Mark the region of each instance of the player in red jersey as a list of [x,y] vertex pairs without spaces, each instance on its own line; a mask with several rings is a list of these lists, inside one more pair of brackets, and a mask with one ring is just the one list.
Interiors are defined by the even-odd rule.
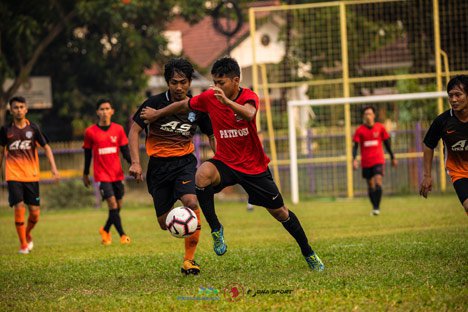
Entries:
[[168,87],[167,91],[148,98],[139,108],[133,118],[134,122],[129,133],[130,148],[132,160],[132,165],[128,171],[138,180],[142,180],[142,171],[139,154],[139,135],[145,128],[146,136],[146,150],[149,157],[149,162],[146,177],[148,191],[152,196],[158,222],[161,229],[166,230],[166,218],[176,201],[180,200],[184,206],[193,210],[198,219],[198,227],[194,234],[189,237],[185,238],[185,252],[183,264],[181,269],[182,273],[197,275],[200,271],[200,266],[194,259],[199,239],[201,228],[200,210],[197,201],[195,187],[195,176],[197,161],[193,154],[194,150],[193,137],[198,128],[209,137],[211,149],[215,151],[215,143],[211,123],[207,114],[194,110],[188,112],[169,115],[147,125],[140,116],[141,112],[147,108],[157,109],[166,107],[175,101],[185,99],[190,87],[194,70],[192,64],[183,58],[173,58],[164,66],[164,75]]
[[451,109],[443,113],[436,118],[431,125],[424,139],[424,176],[420,188],[420,195],[427,198],[428,194],[432,188],[432,179],[431,175],[434,150],[441,138],[444,144],[445,164],[447,172],[450,176],[454,187],[459,199],[467,214],[468,214],[468,75],[460,75],[451,79],[447,86],[447,90]]
[[123,229],[120,215],[120,211],[123,203],[124,189],[123,181],[124,177],[119,154],[119,149],[125,160],[130,163],[130,155],[128,145],[128,139],[122,126],[111,121],[114,110],[110,101],[106,99],[99,99],[96,105],[96,112],[99,119],[98,123],[87,128],[85,132],[83,148],[85,155],[85,160],[83,176],[83,183],[87,188],[91,185],[89,174],[91,159],[94,158],[93,167],[94,181],[99,182],[99,186],[103,200],[107,201],[109,211],[108,218],[104,226],[100,228],[99,232],[101,235],[103,245],[110,245],[112,241],[110,233],[110,227],[114,225],[120,237],[120,244],[130,244],[130,239],[125,233]]
[[[16,230],[20,241],[19,254],[28,254],[34,247],[31,231],[38,222],[40,213],[39,172],[39,161],[37,148],[39,145],[44,148],[45,154],[49,161],[53,178],[59,180],[59,174],[56,167],[53,154],[46,137],[41,131],[38,126],[30,122],[25,118],[28,111],[26,100],[22,97],[14,97],[9,102],[11,112],[13,116],[13,122],[6,126],[0,128],[0,169],[1,169],[3,157],[5,157],[5,166],[6,180],[8,185],[9,199],[9,205],[14,208]],[[27,228],[24,224],[25,214],[25,204],[28,205],[29,213]]]
[[217,145],[215,156],[201,165],[196,172],[197,197],[206,219],[210,226],[214,243],[214,250],[217,255],[223,255],[227,250],[223,233],[223,227],[220,223],[215,212],[214,201],[214,194],[231,185],[240,184],[249,195],[249,203],[265,207],[271,215],[277,219],[296,240],[310,268],[319,271],[324,269],[323,263],[310,246],[306,235],[296,215],[285,207],[282,197],[276,185],[268,168],[269,159],[266,155],[258,136],[255,119],[259,106],[258,96],[251,90],[240,87],[240,69],[238,63],[233,58],[225,57],[215,61],[211,71],[214,83],[213,87],[197,96],[177,102],[159,110],[148,108],[142,111],[141,117],[149,122],[174,113],[194,109],[208,113],[212,123]]
[[384,166],[385,162],[382,144],[384,145],[391,158],[391,162],[393,167],[397,166],[397,161],[392,151],[390,141],[390,137],[385,128],[381,123],[375,121],[375,109],[371,106],[367,106],[362,110],[363,124],[356,129],[353,139],[354,143],[353,150],[353,168],[357,169],[359,164],[356,158],[359,145],[361,149],[361,157],[362,177],[367,180],[368,190],[368,195],[373,206],[372,215],[380,215],[380,203],[382,195],[382,178],[384,174]]

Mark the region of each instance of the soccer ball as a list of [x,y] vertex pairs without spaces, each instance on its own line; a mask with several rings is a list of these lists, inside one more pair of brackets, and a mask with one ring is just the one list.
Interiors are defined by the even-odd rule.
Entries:
[[183,206],[172,209],[167,216],[166,221],[166,225],[167,229],[174,237],[181,238],[188,237],[192,235],[197,230],[198,222],[197,217],[193,211],[189,208]]

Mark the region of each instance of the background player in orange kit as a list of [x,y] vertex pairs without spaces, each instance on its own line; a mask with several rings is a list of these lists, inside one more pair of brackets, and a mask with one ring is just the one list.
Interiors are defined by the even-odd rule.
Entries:
[[148,124],[140,116],[141,112],[148,108],[160,109],[169,105],[173,102],[185,99],[189,90],[194,70],[192,64],[183,58],[176,58],[171,60],[165,65],[164,74],[168,87],[167,91],[149,98],[140,106],[133,118],[134,122],[130,130],[129,137],[132,162],[129,173],[138,180],[142,180],[142,171],[139,154],[139,135],[145,128],[146,134],[146,151],[150,158],[146,178],[149,193],[153,198],[154,206],[159,225],[162,230],[166,230],[166,217],[176,201],[180,200],[183,205],[193,210],[197,216],[199,225],[197,230],[192,236],[185,238],[185,253],[183,265],[181,271],[186,274],[199,274],[200,266],[195,262],[194,257],[200,234],[200,214],[195,193],[195,176],[197,161],[193,154],[194,150],[193,137],[198,126],[210,139],[210,146],[215,152],[215,143],[210,120],[207,114],[194,110],[188,112],[171,115]]
[[[24,97],[14,97],[9,101],[11,113],[13,117],[13,121],[0,129],[0,170],[3,158],[5,155],[5,170],[9,196],[9,205],[14,208],[16,230],[20,241],[19,254],[27,254],[33,249],[34,245],[31,232],[39,220],[40,210],[39,173],[40,173],[38,153],[37,149],[38,145],[42,146],[49,161],[52,174],[54,179],[58,180],[59,176],[52,151],[48,144],[48,140],[36,124],[30,122],[25,118],[28,111],[27,103]],[[24,225],[25,213],[25,203],[29,209],[29,214],[27,226]]]
[[442,139],[445,147],[445,164],[447,172],[450,176],[457,195],[467,214],[468,214],[468,75],[460,75],[451,79],[447,86],[447,90],[451,109],[443,113],[436,118],[431,125],[424,139],[424,176],[420,188],[420,195],[427,198],[428,194],[432,188],[432,179],[431,175],[432,163],[434,152],[439,140]]
[[120,237],[121,244],[130,244],[130,239],[124,232],[121,220],[120,213],[123,204],[124,188],[123,181],[124,177],[119,154],[119,150],[128,163],[130,163],[130,157],[128,145],[128,139],[122,126],[111,121],[114,110],[110,101],[106,99],[99,99],[96,105],[96,112],[99,119],[98,123],[87,128],[85,134],[83,147],[85,155],[85,162],[83,176],[84,185],[88,188],[91,183],[89,177],[89,169],[92,157],[94,159],[93,164],[94,180],[99,183],[102,198],[107,201],[109,212],[108,218],[104,226],[100,228],[99,233],[101,234],[102,244],[109,245],[112,241],[110,233],[110,227],[114,225]]

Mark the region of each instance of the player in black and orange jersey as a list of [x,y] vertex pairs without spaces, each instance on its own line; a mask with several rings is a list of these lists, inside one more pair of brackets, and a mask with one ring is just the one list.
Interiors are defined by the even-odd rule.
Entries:
[[129,133],[129,143],[132,162],[129,173],[138,180],[142,180],[142,171],[139,154],[139,135],[145,128],[146,134],[146,151],[150,158],[146,178],[149,193],[152,195],[157,218],[160,228],[166,230],[165,222],[167,215],[177,200],[181,201],[183,205],[192,209],[197,215],[199,226],[196,232],[191,236],[185,239],[185,254],[182,272],[186,274],[199,274],[200,266],[193,260],[200,234],[200,211],[198,207],[195,188],[195,176],[197,161],[193,154],[194,145],[192,140],[198,126],[210,139],[210,145],[215,151],[215,143],[210,120],[207,114],[194,110],[161,118],[155,122],[148,124],[140,117],[141,111],[147,107],[158,109],[165,107],[173,102],[185,99],[189,90],[194,70],[191,63],[182,58],[176,58],[169,61],[165,66],[164,76],[168,86],[167,91],[147,99],[139,108],[133,118],[134,122]]
[[445,164],[447,172],[450,176],[456,192],[467,214],[468,214],[468,75],[460,75],[451,79],[447,86],[447,90],[451,109],[446,111],[437,117],[431,125],[424,139],[424,176],[420,188],[420,195],[427,198],[428,194],[432,188],[432,179],[431,175],[434,150],[441,138],[444,144]]
[[[46,157],[48,158],[54,179],[58,180],[59,176],[52,151],[48,143],[48,140],[36,124],[30,122],[25,118],[28,111],[27,103],[24,97],[14,97],[9,101],[11,113],[13,117],[13,121],[0,129],[0,170],[2,163],[3,157],[5,157],[5,172],[9,195],[9,205],[14,208],[15,222],[17,232],[20,242],[19,254],[28,254],[34,247],[31,231],[39,220],[40,210],[39,176],[40,172],[37,148],[39,145],[44,148]],[[28,205],[29,210],[29,214],[27,226],[24,225],[25,217],[25,205]]]
[[123,205],[124,187],[123,183],[124,177],[120,159],[119,150],[124,158],[130,164],[130,157],[128,145],[128,139],[122,126],[111,121],[111,119],[115,111],[110,100],[106,99],[98,99],[96,106],[96,113],[99,119],[98,123],[86,128],[83,147],[85,156],[85,160],[83,176],[83,182],[86,187],[90,186],[89,172],[91,159],[94,158],[93,165],[94,181],[99,183],[99,187],[103,199],[107,201],[109,211],[108,218],[104,226],[99,229],[103,245],[110,245],[112,241],[110,233],[110,227],[114,225],[120,237],[120,244],[130,244],[130,239],[125,233],[121,222],[120,211]]

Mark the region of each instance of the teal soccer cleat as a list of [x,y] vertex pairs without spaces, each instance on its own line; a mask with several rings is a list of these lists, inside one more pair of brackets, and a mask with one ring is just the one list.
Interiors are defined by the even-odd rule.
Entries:
[[211,232],[212,237],[214,242],[214,250],[217,255],[220,256],[226,253],[227,249],[227,245],[225,244],[223,230],[223,226],[221,225],[220,229],[217,231]]
[[319,272],[323,271],[325,267],[323,263],[317,254],[313,253],[312,255],[305,257],[305,259],[312,270],[319,271]]

